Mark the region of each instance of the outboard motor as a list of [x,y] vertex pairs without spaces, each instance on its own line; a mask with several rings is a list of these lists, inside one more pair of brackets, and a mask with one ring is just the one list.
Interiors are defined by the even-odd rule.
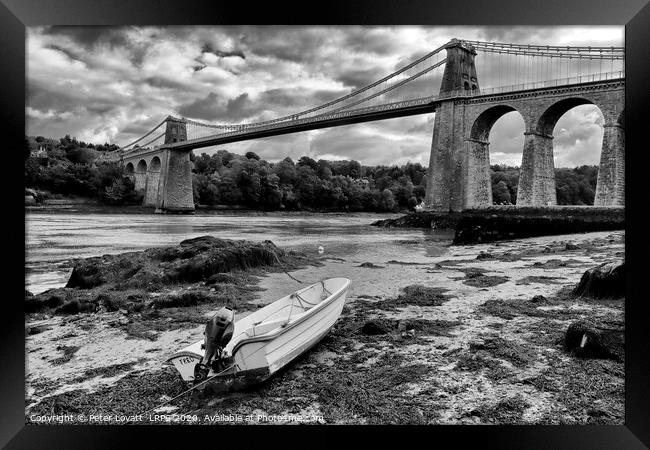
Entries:
[[201,361],[196,364],[194,371],[194,384],[205,381],[211,367],[216,372],[220,372],[226,368],[223,352],[225,347],[232,338],[234,330],[234,310],[223,306],[211,319],[207,321],[204,333],[204,342],[203,347],[205,351],[204,355]]

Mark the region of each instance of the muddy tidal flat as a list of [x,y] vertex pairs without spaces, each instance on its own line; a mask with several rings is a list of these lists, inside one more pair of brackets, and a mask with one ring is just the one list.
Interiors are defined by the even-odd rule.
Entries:
[[[421,258],[395,258],[388,253],[369,261],[364,254],[330,257],[327,252],[317,257],[279,249],[277,253],[296,279],[311,283],[325,277],[345,276],[353,280],[348,300],[336,325],[318,345],[264,384],[252,390],[217,396],[186,395],[148,414],[140,415],[182,392],[186,386],[166,359],[175,351],[202,338],[204,321],[229,298],[237,299],[237,315],[243,315],[303,286],[287,276],[271,258],[254,267],[240,266],[211,279],[169,266],[170,272],[186,274],[175,278],[159,272],[148,260],[143,266],[155,282],[114,288],[112,279],[93,281],[93,270],[83,272],[82,285],[39,293],[33,311],[26,316],[26,421],[40,424],[47,415],[75,415],[69,423],[88,423],[90,415],[114,416],[108,423],[170,423],[176,420],[197,424],[294,422],[352,424],[624,424],[624,363],[622,355],[579,356],[565,349],[565,334],[570,324],[582,320],[624,324],[624,299],[598,300],[571,294],[585,271],[603,263],[624,258],[624,232],[603,232],[539,237],[464,246],[450,246]],[[421,245],[417,240],[404,239],[399,245],[406,248]],[[116,256],[115,267],[128,272],[131,268]],[[82,293],[88,299],[64,309]],[[61,297],[47,305],[52,293]]]

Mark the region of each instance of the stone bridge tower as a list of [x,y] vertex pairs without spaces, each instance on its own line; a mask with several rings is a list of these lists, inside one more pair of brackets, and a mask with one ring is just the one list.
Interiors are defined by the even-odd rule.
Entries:
[[[489,162],[486,158],[487,152],[483,152],[467,164],[466,147],[463,138],[463,105],[457,105],[453,99],[441,102],[435,113],[433,136],[425,200],[427,208],[437,211],[461,211],[467,203],[465,189],[469,175],[472,184],[478,184],[471,192],[488,191],[491,199],[491,186],[488,169],[486,179],[485,170],[475,170],[475,165],[483,166],[487,164],[489,170]],[[472,46],[457,39],[453,39],[446,45],[447,59],[440,89],[440,96],[460,94],[464,91],[480,92],[475,63],[476,50]]]
[[170,144],[187,140],[186,122],[184,120],[175,118],[169,115],[166,120],[165,144]]
[[176,150],[165,146],[187,140],[186,121],[168,116],[166,122],[165,140],[161,150],[161,172],[156,203],[156,212],[189,212],[194,211],[194,204],[192,182],[191,163],[188,150]]

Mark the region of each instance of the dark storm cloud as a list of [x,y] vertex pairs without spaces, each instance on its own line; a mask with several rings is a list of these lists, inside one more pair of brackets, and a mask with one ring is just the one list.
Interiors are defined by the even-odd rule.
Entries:
[[94,115],[104,115],[115,110],[116,109],[116,105],[109,104],[105,103],[99,103],[97,102],[90,105],[84,107],[86,111]]
[[325,28],[295,27],[273,27],[247,28],[241,39],[242,44],[255,54],[295,62],[302,62],[317,59],[318,55],[317,49],[322,48],[330,36],[332,32]]
[[260,107],[250,99],[248,93],[244,93],[234,98],[228,100],[225,104],[219,101],[219,97],[214,92],[210,92],[207,97],[195,101],[179,108],[179,113],[185,116],[210,121],[235,122],[252,116],[260,112]]
[[83,62],[82,55],[82,53],[65,48],[61,46],[54,44],[52,44],[45,47],[45,48],[60,52],[62,53],[71,60],[75,60],[78,61]]
[[363,87],[380,79],[387,75],[385,69],[378,67],[371,68],[350,68],[336,75],[334,79],[341,82],[346,86],[356,89]]
[[439,94],[442,78],[442,71],[432,71],[419,77],[410,82],[408,86],[408,98],[421,98]]
[[547,42],[553,38],[553,35],[557,33],[557,29],[527,26],[503,27],[492,26],[484,28],[480,34],[481,40],[507,43],[540,43]]
[[30,83],[27,90],[27,104],[31,107],[35,109],[44,111],[51,110],[58,112],[63,112],[71,110],[78,105],[77,101],[71,96],[67,92],[49,88],[39,83]]
[[168,89],[173,89],[184,90],[188,88],[188,82],[180,82],[174,79],[161,76],[152,76],[145,79],[142,81],[154,87]]
[[240,50],[228,51],[221,50],[213,48],[212,43],[204,43],[201,49],[202,53],[211,53],[219,57],[238,57],[244,59],[246,58],[244,53]]
[[394,30],[387,28],[370,29],[363,27],[354,27],[346,30],[343,41],[343,45],[349,50],[364,53],[372,53],[380,55],[390,55],[395,53],[401,48],[402,43],[395,39],[395,35]]
[[304,107],[306,102],[308,103],[315,99],[312,104],[324,103],[338,96],[338,91],[328,91],[306,92],[302,89],[296,88],[277,88],[262,92],[261,97],[260,106],[264,105],[268,108],[275,109],[279,107],[284,108],[300,106]]
[[114,47],[120,47],[128,44],[126,39],[124,33],[129,27],[99,26],[55,26],[46,27],[43,34],[54,36],[65,36],[70,38],[84,47],[91,48],[100,43],[106,43]]
[[216,93],[210,92],[205,98],[196,100],[188,104],[183,105],[182,104],[178,110],[181,115],[193,118],[209,120],[213,120],[221,114],[223,113],[223,108],[219,106],[219,98]]
[[29,85],[27,92],[27,102],[30,107],[36,110],[43,111],[51,111],[57,113],[63,113],[73,111],[80,111],[84,110],[93,115],[102,115],[112,111],[122,105],[121,99],[113,99],[105,97],[101,98],[94,98],[90,96],[86,96],[74,91],[63,91],[54,89],[50,86],[37,83]]
[[259,108],[250,100],[248,93],[244,93],[233,99],[228,100],[223,116],[216,118],[228,118],[231,120],[240,120],[255,114],[259,112]]
[[[50,26],[43,29],[43,35],[55,38],[67,38],[87,51],[92,51],[101,46],[107,46],[113,49],[128,49],[128,61],[136,66],[141,64],[145,57],[148,45],[146,43],[136,42],[129,37],[129,32],[137,31],[137,27],[126,26],[122,27],[102,26]],[[75,55],[75,59],[83,59],[82,55],[77,51],[72,51],[68,48],[58,47],[59,50]],[[155,38],[156,34],[154,33],[148,37]]]

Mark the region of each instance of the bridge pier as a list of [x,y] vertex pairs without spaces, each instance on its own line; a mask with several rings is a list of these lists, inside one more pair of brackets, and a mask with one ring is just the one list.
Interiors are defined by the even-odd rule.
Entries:
[[435,211],[449,211],[451,208],[451,199],[454,181],[451,175],[453,165],[452,160],[454,157],[454,137],[453,126],[454,106],[453,102],[446,102],[441,104],[435,115],[431,150],[429,166],[427,174],[428,179],[425,196],[425,203],[428,209]]
[[516,204],[520,206],[552,206],[557,205],[553,155],[553,135],[529,131],[524,133],[524,146],[518,188]]
[[617,123],[606,123],[603,128],[603,142],[595,196],[594,202],[594,206],[624,206],[625,200],[624,196],[625,192],[625,155],[624,130],[621,124]]
[[145,195],[144,200],[144,206],[156,206],[159,188],[160,181],[160,177],[161,163],[160,158],[156,156],[152,160],[146,175],[147,178]]
[[471,138],[466,140],[467,152],[467,174],[465,206],[470,208],[484,206],[490,206],[493,200],[492,195],[489,155],[489,142]]
[[171,149],[163,149],[161,169],[161,175],[156,203],[156,213],[171,212],[191,212],[195,210],[194,206],[192,182],[191,163],[189,156],[189,152],[183,151],[175,151]]

